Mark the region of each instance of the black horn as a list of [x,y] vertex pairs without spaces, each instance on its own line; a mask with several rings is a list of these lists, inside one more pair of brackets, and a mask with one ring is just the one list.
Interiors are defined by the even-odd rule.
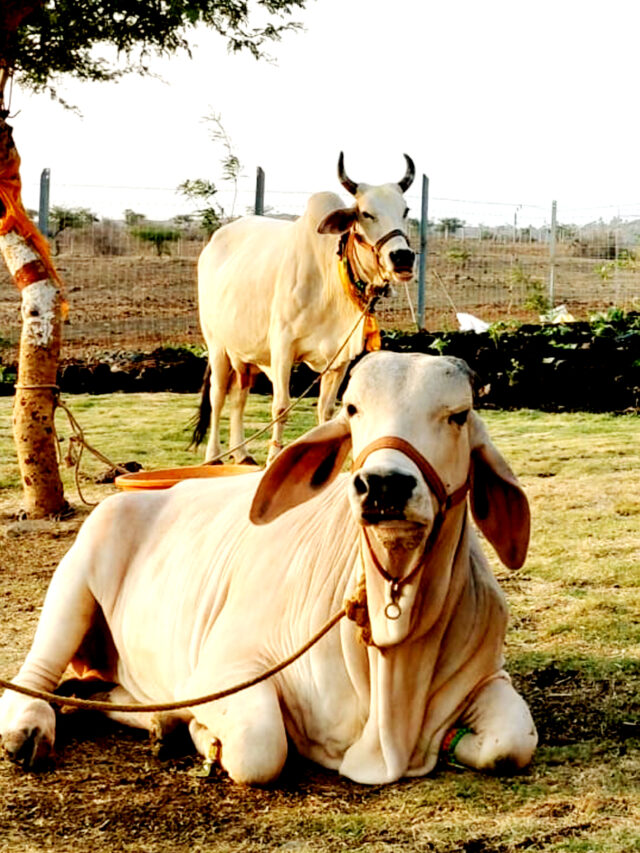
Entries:
[[405,174],[399,183],[399,187],[403,193],[406,192],[413,182],[415,175],[415,166],[410,156],[406,154],[404,154],[407,166]]
[[358,185],[349,178],[346,173],[344,167],[344,156],[343,152],[340,152],[338,162],[338,176],[342,185],[350,194],[355,195],[357,190]]

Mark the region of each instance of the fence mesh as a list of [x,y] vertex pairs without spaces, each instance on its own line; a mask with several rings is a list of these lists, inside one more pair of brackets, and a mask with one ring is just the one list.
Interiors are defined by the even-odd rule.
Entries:
[[[495,205],[434,199],[430,203],[430,226],[428,230],[425,325],[431,331],[457,328],[456,312],[468,312],[489,323],[500,321],[536,322],[553,305],[564,304],[577,320],[613,306],[628,310],[640,308],[640,216],[629,215],[610,217],[605,209],[587,225],[557,225],[554,264],[551,259],[551,230],[546,211],[531,205]],[[207,239],[194,224],[146,222],[151,228],[172,234],[165,242],[151,242],[122,221],[102,220],[88,226],[66,228],[52,240],[55,261],[65,284],[71,312],[64,333],[64,355],[94,355],[101,351],[148,350],[160,345],[197,345],[202,343],[197,316],[196,260]],[[416,328],[417,282],[405,287],[401,286],[377,308],[382,328]],[[4,268],[0,271],[0,345],[13,350],[20,335],[20,298]],[[309,193],[272,194],[274,213],[289,208],[300,214]],[[410,238],[415,249],[419,250],[419,222],[411,219]],[[250,195],[240,192],[237,210],[250,208]],[[408,197],[413,210],[420,209],[420,197]]]

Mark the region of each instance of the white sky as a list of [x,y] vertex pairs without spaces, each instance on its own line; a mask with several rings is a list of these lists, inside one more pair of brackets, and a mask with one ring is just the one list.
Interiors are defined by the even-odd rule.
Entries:
[[307,0],[307,9],[294,15],[307,29],[267,48],[278,64],[229,55],[221,38],[204,30],[193,35],[194,59],[181,56],[153,64],[164,81],[130,76],[117,84],[69,84],[58,87],[64,98],[82,109],[82,119],[42,96],[29,96],[15,89],[12,106],[15,137],[23,162],[24,203],[37,208],[39,176],[43,166],[51,168],[51,204],[89,207],[99,215],[120,218],[127,207],[159,220],[190,209],[190,204],[175,194],[175,187],[187,178],[209,178],[220,185],[221,148],[210,141],[202,117],[212,110],[219,113],[245,170],[237,213],[251,203],[258,164],[266,171],[266,204],[280,211],[300,212],[307,195],[322,188],[342,192],[335,175],[338,152],[344,150],[347,171],[353,179],[376,183],[399,179],[404,170],[403,151],[415,159],[419,177],[408,195],[413,215],[419,215],[420,174],[430,176],[430,217],[457,216],[472,224],[510,224],[517,212],[519,226],[549,220],[551,200],[557,198],[559,222],[582,222],[619,215],[640,219],[639,51],[640,3],[634,0],[593,3],[582,0],[483,0],[437,0]]

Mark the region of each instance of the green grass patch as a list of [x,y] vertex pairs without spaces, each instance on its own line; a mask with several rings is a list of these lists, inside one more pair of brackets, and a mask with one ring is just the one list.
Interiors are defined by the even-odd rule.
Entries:
[[[482,413],[493,439],[524,484],[532,506],[532,538],[527,564],[519,573],[508,573],[488,549],[493,565],[506,590],[513,612],[509,643],[510,654],[525,655],[535,649],[564,656],[640,657],[640,440],[640,422],[636,416],[575,413],[555,414],[523,410],[514,412],[488,411]],[[197,395],[159,394],[72,395],[65,399],[84,430],[86,440],[115,463],[137,461],[147,469],[198,464],[204,452],[189,450],[190,422],[198,407]],[[20,482],[11,433],[11,398],[0,398],[0,487],[19,496]],[[285,434],[288,442],[315,424],[315,401],[304,401],[291,415]],[[248,436],[270,421],[270,398],[252,395],[247,408],[246,427]],[[84,451],[81,484],[94,500],[109,492],[113,487],[94,487],[91,482],[106,466]],[[58,410],[56,422],[64,457],[72,433],[64,411]],[[261,464],[267,455],[268,432],[251,445],[251,452]],[[72,500],[75,490],[72,470],[63,470],[66,491]],[[227,441],[228,423],[226,416],[222,425],[222,440]]]

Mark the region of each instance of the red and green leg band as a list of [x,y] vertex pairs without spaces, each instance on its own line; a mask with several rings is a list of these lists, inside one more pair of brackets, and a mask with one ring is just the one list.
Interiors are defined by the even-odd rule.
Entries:
[[461,739],[466,735],[471,733],[471,729],[466,726],[452,728],[448,731],[442,743],[441,750],[449,763],[457,767],[463,767],[455,758],[455,750]]

